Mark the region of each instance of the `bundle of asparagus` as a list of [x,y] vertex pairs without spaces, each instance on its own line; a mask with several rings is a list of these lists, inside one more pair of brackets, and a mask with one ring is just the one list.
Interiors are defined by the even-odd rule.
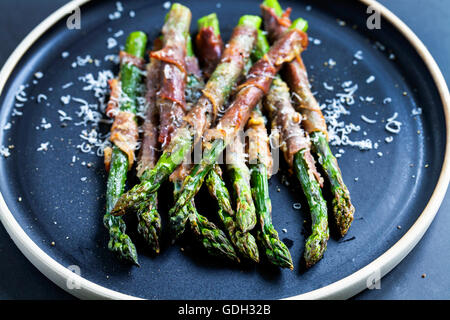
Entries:
[[[322,258],[329,236],[326,204],[321,191],[323,180],[317,170],[312,152],[316,154],[334,193],[333,212],[342,236],[346,233],[353,217],[354,209],[335,158],[328,147],[326,125],[317,103],[310,91],[307,75],[299,54],[307,47],[306,20],[299,19],[291,23],[288,9],[284,13],[276,0],[267,0],[261,5],[266,32],[274,45],[270,47],[265,35],[260,28],[262,19],[256,16],[246,15],[241,17],[227,45],[223,46],[217,16],[212,13],[198,20],[198,33],[195,39],[199,59],[195,56],[189,32],[192,14],[187,7],[173,3],[162,29],[162,36],[155,41],[147,66],[146,93],[147,110],[137,168],[140,183],[123,195],[127,171],[132,167],[138,136],[137,123],[135,117],[137,88],[141,79],[146,38],[142,32],[131,33],[121,57],[122,61],[119,79],[111,81],[111,100],[106,113],[115,118],[111,131],[112,149],[105,150],[105,164],[109,169],[107,207],[104,223],[110,232],[109,248],[138,265],[135,247],[125,232],[125,224],[120,216],[129,212],[136,212],[138,220],[138,231],[152,250],[159,254],[160,247],[161,219],[157,206],[157,192],[163,182],[170,178],[174,188],[174,205],[169,212],[169,225],[174,240],[184,233],[187,225],[209,254],[237,261],[242,257],[259,262],[258,244],[271,263],[280,267],[294,269],[289,250],[279,238],[271,220],[271,204],[268,187],[272,163],[268,134],[262,112],[263,106],[271,121],[272,136],[277,134],[283,142],[282,149],[286,160],[296,174],[309,203],[312,221],[312,232],[306,242],[304,255],[307,267],[311,266]],[[218,218],[226,233],[197,211],[194,198],[204,182],[219,206]],[[192,165],[183,162],[197,143],[203,145],[203,155],[199,163]],[[217,161],[226,147],[226,169],[233,192],[228,191]],[[277,75],[283,65],[286,78],[291,90],[299,96],[298,104],[292,106],[288,85]],[[239,134],[246,127],[248,131],[248,144],[241,140]]]
[[235,29],[218,65],[202,91],[202,95],[196,104],[188,113],[183,124],[176,132],[161,156],[154,168],[145,171],[141,177],[143,181],[121,197],[112,211],[114,215],[122,215],[129,211],[137,210],[143,201],[144,203],[151,193],[155,192],[183,160],[195,144],[203,137],[203,133],[210,127],[217,115],[218,109],[222,108],[230,93],[232,88],[248,60],[256,38],[256,34],[261,22],[260,17],[248,16],[243,16]]

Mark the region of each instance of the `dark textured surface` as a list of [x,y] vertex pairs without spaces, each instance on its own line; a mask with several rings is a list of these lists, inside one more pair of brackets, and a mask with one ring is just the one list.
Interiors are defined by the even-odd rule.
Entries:
[[[328,283],[353,271],[380,253],[406,231],[407,227],[414,219],[415,214],[414,205],[418,211],[427,197],[434,180],[433,176],[440,168],[431,164],[429,169],[430,177],[424,176],[425,172],[408,168],[411,161],[419,166],[433,160],[439,161],[440,132],[432,133],[429,123],[440,122],[429,113],[436,109],[424,110],[425,121],[409,121],[403,129],[402,141],[385,148],[386,157],[379,160],[375,159],[375,152],[365,154],[355,150],[348,150],[340,161],[344,175],[351,191],[361,220],[357,220],[348,237],[357,236],[354,241],[341,243],[331,240],[329,249],[324,260],[314,269],[304,274],[284,272],[279,273],[264,267],[252,268],[244,268],[244,274],[233,268],[222,268],[214,262],[210,267],[201,259],[191,259],[189,251],[182,255],[176,246],[158,259],[151,259],[142,254],[144,262],[142,269],[131,269],[119,265],[113,268],[115,261],[105,250],[105,233],[95,215],[80,212],[86,220],[80,226],[89,226],[83,238],[75,234],[76,229],[68,227],[77,223],[80,208],[90,208],[91,213],[102,207],[95,198],[103,192],[102,176],[92,170],[88,179],[96,181],[95,186],[87,196],[80,193],[76,186],[82,185],[77,181],[65,191],[66,197],[57,197],[52,190],[52,198],[47,202],[41,200],[41,191],[30,197],[22,205],[29,208],[29,201],[42,206],[42,210],[39,214],[39,222],[34,230],[28,230],[33,239],[46,240],[41,246],[58,260],[71,265],[74,260],[81,266],[83,274],[107,286],[114,288],[126,287],[129,293],[150,297],[154,297],[144,285],[151,283],[145,277],[145,269],[150,274],[159,274],[158,268],[161,268],[161,280],[167,273],[167,268],[173,268],[173,261],[177,261],[175,281],[185,276],[185,271],[192,267],[203,275],[212,276],[218,271],[223,277],[230,276],[225,280],[231,285],[221,292],[217,292],[216,287],[200,286],[198,293],[193,290],[182,296],[183,284],[166,286],[156,297],[196,298],[204,296],[212,288],[214,297],[229,297],[228,294],[236,290],[236,280],[249,279],[255,287],[250,286],[242,293],[244,298],[252,297],[275,298],[302,292]],[[450,282],[446,273],[446,262],[450,261],[448,246],[448,241],[441,241],[446,234],[444,226],[448,224],[448,217],[444,214],[449,205],[448,196],[435,221],[421,243],[397,268],[381,281],[381,290],[365,291],[356,298],[449,298],[447,289]],[[0,249],[10,262],[1,266],[1,274],[12,274],[0,282],[0,298],[65,298],[70,297],[60,289],[55,287],[43,276],[20,254],[3,229],[1,235]],[[344,59],[350,57],[354,51],[352,44],[365,45],[369,54],[365,55],[365,65],[358,69],[362,80],[372,71],[380,80],[384,76],[374,72],[392,64],[376,50],[370,50],[372,45],[364,43],[363,38],[356,37],[348,40],[349,52],[345,52],[346,46],[339,52],[327,55],[326,46],[313,46],[305,56],[306,63],[312,63],[317,66],[331,57],[339,63],[335,70],[322,73],[317,70],[310,73],[320,82],[338,77],[348,71],[345,67],[341,69],[341,63],[345,65]],[[433,24],[422,23],[415,29],[408,19],[412,6],[407,5],[405,1],[384,1],[386,5],[399,10],[399,14],[427,44],[439,63],[448,55],[448,32],[436,26],[436,21],[449,19],[444,15],[447,11],[437,9],[446,5],[443,1],[430,1],[431,5],[421,10],[421,14],[429,14],[430,18],[420,21],[433,21]],[[288,204],[295,200],[295,194],[283,188],[283,192],[276,194],[273,187],[279,184],[276,179],[272,183],[272,192],[274,204],[274,223],[280,229],[285,227],[289,230],[286,236],[294,240],[294,245],[290,248],[297,266],[300,253],[303,247],[303,237],[300,233],[301,218],[306,217],[305,211],[298,215]],[[6,17],[1,23],[7,23],[6,28],[24,29],[22,34],[18,34],[16,39],[9,39],[10,47],[4,46],[1,52],[2,62],[17,43],[34,25],[51,11],[53,6],[57,7],[57,1],[43,1],[32,10],[28,1],[16,1],[9,6],[17,6],[11,12],[22,12],[29,10],[37,15],[42,9],[42,15],[31,21],[27,30],[23,22],[11,16]],[[58,180],[50,182],[41,181],[43,172],[56,170],[65,171],[73,150],[69,154],[58,153],[59,160],[54,163],[51,168],[40,165],[44,169],[38,174],[29,174],[41,190],[51,190],[51,185],[60,184],[74,176],[78,178],[82,174],[76,170],[65,172],[58,176]],[[337,28],[327,16],[319,14],[319,5],[315,5],[310,13],[304,13],[311,22],[311,36],[321,38],[327,46],[340,45],[327,31]],[[410,199],[408,205],[404,206],[394,199],[382,199],[382,205],[377,204],[376,209],[379,214],[370,211],[383,195],[383,187],[380,182],[389,181],[390,174],[398,177],[397,181],[405,180],[407,183],[391,186],[401,200]],[[392,83],[388,82],[383,84],[377,84],[377,91],[390,96],[399,101],[395,108],[403,119],[407,119],[411,106],[403,101],[399,89],[392,88]],[[42,164],[49,161],[50,152],[45,156],[37,155],[32,152],[37,142],[42,140],[42,135],[20,141],[15,141],[15,145],[31,145],[30,150],[20,150]],[[426,144],[417,157],[411,152],[424,140],[413,134],[417,129],[418,125],[424,133]],[[29,185],[15,177],[8,184],[16,191]],[[399,72],[412,74],[421,70],[408,70],[405,66],[396,67],[390,76],[395,78]],[[377,180],[375,186],[368,162],[370,158],[376,160]],[[77,210],[71,221],[67,214],[62,217],[60,212],[73,211],[74,207],[67,202],[68,198],[75,200]],[[410,85],[421,88],[426,85],[426,79],[410,81],[404,84],[408,90]],[[211,4],[203,7],[201,12],[193,8],[196,17],[215,9],[215,5]],[[424,194],[417,194],[418,190],[413,188],[414,180],[410,182],[408,178],[413,174],[417,175],[419,182],[417,186]],[[41,113],[34,111],[27,115],[33,124],[40,120]],[[421,92],[413,96],[415,101],[422,102],[423,97],[432,98],[428,92]],[[85,265],[86,260],[98,263],[97,255],[101,255],[101,265]],[[224,32],[227,37],[232,25],[222,22]],[[30,215],[25,214],[18,220],[26,226]],[[447,33],[444,37],[447,41],[437,39],[440,34],[435,30],[442,30]],[[71,75],[58,75],[58,84],[67,82],[65,78]],[[52,76],[52,71],[45,71],[49,82],[41,84],[48,87]],[[41,57],[38,62],[42,66],[48,65],[48,58]],[[395,212],[396,207],[399,213],[390,221],[388,212]],[[179,288],[178,295],[173,296],[167,289]],[[103,42],[97,46],[104,56],[106,50]],[[52,132],[60,138],[61,131],[50,131],[46,133],[50,139]],[[59,33],[55,33],[53,39],[55,43],[60,45]],[[54,241],[58,244],[56,248],[48,248],[49,241]],[[53,221],[58,214],[59,223],[59,227],[53,226]],[[441,69],[447,76],[449,66],[444,64]],[[282,213],[280,207],[287,210],[289,222]],[[251,293],[255,289],[265,291],[256,296]],[[220,18],[222,9],[226,13],[227,7],[224,3],[218,13]],[[73,241],[66,243],[64,239],[69,233]],[[433,42],[427,43],[436,38],[435,46],[440,50],[433,51]],[[376,240],[379,237],[383,237],[385,242],[379,245]],[[151,24],[157,27],[162,23],[157,19]],[[314,24],[320,18],[325,20],[322,25]],[[141,283],[133,288],[129,288],[131,282]],[[64,151],[65,143],[58,147],[54,149]],[[362,190],[371,188],[370,197]],[[102,160],[94,158],[99,169]],[[140,20],[136,20],[137,25],[147,26]],[[395,228],[399,223],[404,227],[400,231]],[[344,269],[333,273],[337,265]],[[399,111],[403,103],[408,110]],[[73,250],[73,256],[67,256],[68,250]],[[357,257],[356,263],[351,263],[351,257]],[[359,177],[358,183],[352,180],[355,176]],[[58,212],[52,208],[62,205]],[[362,91],[366,86],[362,85],[359,94],[363,95]],[[20,127],[26,130],[27,126],[22,123]],[[356,111],[353,119],[357,119],[359,115]],[[7,2],[3,1],[0,6],[7,6]],[[427,274],[427,278],[420,278],[423,273]],[[128,26],[120,28],[128,32]],[[118,25],[112,25],[114,30],[118,29]],[[446,51],[442,49],[442,45],[447,45]],[[105,279],[105,274],[111,275],[109,279]],[[18,195],[12,194],[10,201]],[[441,251],[440,255],[434,254],[437,250]],[[286,280],[291,285],[283,285]],[[352,74],[354,80],[359,76]],[[328,278],[320,277],[326,273]],[[386,116],[392,115],[391,109]],[[408,49],[403,54],[407,57]],[[60,57],[57,52],[53,57]],[[257,12],[255,8],[248,11]],[[5,37],[12,35],[6,32]],[[361,234],[368,235],[364,239]],[[353,157],[357,160],[352,164]],[[158,6],[158,11],[164,11]],[[50,212],[45,212],[48,206]],[[30,172],[35,168],[29,167]],[[303,10],[304,4],[299,6]],[[112,11],[112,4],[108,12]],[[436,145],[432,141],[439,141]],[[6,184],[2,181],[2,188]],[[221,283],[223,278],[216,282]],[[407,11],[401,15],[402,10]],[[53,99],[58,100],[59,95]]]

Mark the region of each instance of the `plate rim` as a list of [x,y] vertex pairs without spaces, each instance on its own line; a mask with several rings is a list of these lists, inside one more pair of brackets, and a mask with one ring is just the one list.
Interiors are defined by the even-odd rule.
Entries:
[[[289,297],[284,299],[347,299],[368,288],[367,280],[376,277],[381,278],[402,261],[421,239],[433,220],[445,196],[450,179],[450,94],[445,80],[436,62],[424,44],[406,24],[386,7],[374,0],[357,0],[366,6],[371,7],[393,25],[410,43],[422,59],[431,75],[441,98],[446,124],[446,141],[444,158],[441,171],[435,188],[425,208],[411,227],[395,244],[377,258],[357,271],[339,280],[321,288],[305,293]],[[65,291],[80,299],[142,299],[135,296],[124,294],[97,284],[78,275],[54,260],[46,253],[29,237],[16,220],[4,201],[2,193],[0,191],[0,220],[17,247],[34,266],[49,279]],[[55,11],[34,28],[22,41],[11,54],[0,71],[0,96],[2,93],[5,85],[19,61],[32,45],[54,25],[77,8],[92,0],[73,0]]]

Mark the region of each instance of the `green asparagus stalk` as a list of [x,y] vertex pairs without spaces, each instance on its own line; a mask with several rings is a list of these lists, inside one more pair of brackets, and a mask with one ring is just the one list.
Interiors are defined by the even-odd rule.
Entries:
[[[271,263],[275,265],[293,270],[293,264],[290,252],[284,243],[280,240],[277,232],[272,223],[271,212],[272,208],[269,194],[268,181],[271,171],[272,160],[268,144],[269,140],[260,108],[262,106],[258,106],[253,112],[247,125],[249,138],[248,152],[249,154],[249,164],[251,172],[251,180],[252,192],[259,222],[258,239],[264,248],[266,256]],[[259,31],[257,41],[253,55],[254,60],[260,59],[269,51],[270,47],[267,37],[262,31]]]
[[[163,140],[168,139],[171,124],[161,123],[162,130],[158,130],[159,120],[157,108],[161,108],[161,113],[173,113],[174,116],[180,114],[178,106],[171,101],[168,104],[167,99],[161,97],[161,92],[165,93],[167,88],[178,84],[165,81],[160,74],[161,68],[172,70],[175,68],[174,72],[179,76],[180,72],[176,67],[166,63],[161,60],[150,55],[150,62],[147,68],[147,92],[146,96],[148,108],[146,118],[144,125],[144,134],[138,167],[138,175],[140,178],[145,170],[153,168],[157,160],[155,149],[158,147],[158,133],[162,133]],[[157,52],[162,49],[165,50],[169,49],[173,53],[167,57],[178,56],[173,50],[173,45],[181,39],[186,38],[190,26],[191,14],[189,9],[179,4],[175,3],[166,17],[161,36],[155,44],[153,52]],[[150,195],[148,200],[141,203],[141,207],[137,210],[138,226],[138,231],[150,247],[157,253],[159,253],[159,236],[161,228],[161,219],[157,209],[157,192]],[[183,73],[177,79],[181,79],[182,88],[184,85]],[[178,54],[179,58],[184,59],[184,55]],[[194,78],[190,74],[189,79]],[[174,78],[174,82],[178,81]]]
[[253,202],[250,184],[250,171],[246,165],[245,152],[245,147],[239,136],[227,147],[227,169],[233,188],[234,197],[236,204],[236,221],[239,228],[244,233],[252,230],[255,226],[257,221],[255,207]]
[[[136,249],[129,236],[125,234],[126,226],[122,218],[111,215],[111,212],[115,204],[124,191],[129,163],[128,156],[116,146],[113,147],[110,169],[107,183],[106,212],[103,219],[105,227],[109,230],[110,236],[108,247],[111,251],[115,252],[119,257],[132,262],[139,266]],[[141,71],[135,66],[131,64],[121,64],[120,76],[122,88],[122,95],[127,99],[120,99],[121,103],[119,107],[121,111],[136,112],[136,91],[141,79]],[[125,51],[129,54],[142,58],[146,49],[147,38],[145,34],[141,32],[133,32],[128,37],[126,42]]]
[[189,208],[191,212],[189,216],[189,222],[192,230],[196,236],[199,241],[209,254],[213,256],[222,257],[234,261],[238,262],[240,261],[235,251],[233,245],[229,241],[224,232],[217,227],[205,217],[198,213],[198,211],[194,208]]
[[182,189],[173,208],[169,212],[169,214],[175,216],[185,204],[189,202],[197,193],[201,187],[206,177],[211,170],[215,165],[216,161],[219,156],[224,150],[226,145],[224,140],[218,139],[212,143],[211,147],[205,150],[205,153],[199,164],[196,164],[192,169],[188,176],[184,180]]
[[266,6],[270,8],[274,9],[276,15],[280,17],[282,16],[283,12],[283,10],[280,4],[279,4],[278,0],[264,0],[262,4],[264,6]]
[[331,150],[328,143],[327,138],[323,132],[318,131],[310,133],[313,150],[317,155],[319,163],[324,170],[330,184],[332,192],[334,196],[332,201],[333,213],[335,220],[341,236],[344,236],[348,231],[353,220],[354,213],[355,209],[351,202],[350,194],[343,180],[341,172],[336,159]]
[[[138,210],[141,202],[146,200],[150,194],[157,190],[160,186],[183,160],[193,146],[196,141],[202,137],[204,132],[211,124],[216,114],[217,110],[221,108],[228,97],[234,84],[241,73],[247,60],[248,60],[256,37],[256,31],[259,27],[261,23],[261,18],[252,16],[242,16],[229,43],[228,51],[224,50],[224,58],[215,70],[205,87],[204,92],[208,92],[208,96],[203,95],[199,100],[195,107],[187,114],[185,125],[179,128],[154,168],[145,172],[142,177],[143,181],[121,197],[112,211],[114,215],[122,215],[130,211]],[[253,31],[253,36],[248,32],[241,32],[242,28],[246,28]],[[236,49],[239,49],[240,55],[238,56],[234,55]],[[212,105],[211,99],[216,103]]]
[[272,132],[280,132],[283,142],[283,150],[286,160],[294,170],[301,185],[304,193],[308,201],[312,223],[312,232],[306,241],[304,256],[307,268],[311,266],[321,259],[326,249],[327,241],[329,237],[327,211],[327,205],[322,195],[319,176],[316,169],[313,157],[310,152],[310,143],[307,138],[305,133],[300,126],[301,116],[295,112],[290,100],[288,85],[278,77],[272,82],[272,86],[264,102],[265,107],[272,121]]
[[309,164],[304,155],[307,150],[303,149],[294,155],[294,168],[308,202],[310,210],[312,222],[312,232],[305,244],[304,255],[306,266],[310,267],[316,263],[322,258],[327,246],[327,242],[329,237],[329,233],[327,211],[327,204],[323,198],[320,186],[313,174]]
[[[192,201],[175,215],[169,216],[171,233],[175,241],[184,232],[187,220],[191,217],[190,221],[194,221],[196,217],[200,216],[196,210],[194,202]],[[188,80],[186,88],[186,92],[190,92],[190,94],[186,94],[186,98],[188,105],[193,105],[197,102],[198,98],[196,100],[196,94],[192,94],[192,91],[201,91],[204,85],[202,79],[193,74],[189,74],[188,70]],[[182,163],[170,177],[174,184],[174,190],[178,190],[174,192],[175,200],[177,197],[179,186],[185,177],[186,175],[186,170],[191,167]],[[187,43],[187,59],[194,59],[191,63],[191,65],[195,63],[198,68],[198,61],[193,50],[191,37],[188,34]],[[191,226],[197,226],[207,218],[205,218],[201,221],[191,224]],[[199,236],[203,235],[195,228],[192,229]],[[200,18],[204,20],[206,18]]]
[[[153,167],[158,159],[158,150],[160,146],[158,142],[158,133],[159,119],[156,101],[157,93],[160,88],[160,75],[161,61],[156,59],[150,58],[150,62],[147,66],[147,72],[146,85],[147,89],[146,96],[147,109],[144,124],[142,125],[144,133],[139,154],[139,159],[137,167],[137,176],[140,177],[145,170]],[[158,198],[157,193],[153,193],[149,198],[137,212],[137,218],[138,222],[137,231],[152,250],[157,253],[160,251],[159,240],[161,229],[161,218],[158,209]],[[153,50],[160,50],[162,43],[158,39],[154,44]]]
[[206,179],[206,184],[210,193],[217,201],[219,205],[219,217],[225,228],[232,242],[241,255],[256,262],[259,262],[259,254],[255,239],[249,232],[242,232],[237,225],[234,211],[231,204],[230,195],[221,176],[220,166],[216,165],[209,173]]
[[262,244],[265,253],[269,261],[273,264],[283,268],[288,268],[293,270],[293,263],[289,250],[283,242],[279,238],[278,233],[272,223],[271,214],[271,201],[269,195],[267,172],[267,168],[264,164],[260,163],[258,164],[251,165],[251,177],[252,191],[259,220],[258,241]]
[[264,33],[261,29],[258,29],[257,38],[256,42],[255,47],[252,53],[252,61],[255,62],[260,59],[269,51],[270,47],[270,45]]
[[[236,221],[238,226],[242,232],[247,232],[251,230],[255,227],[257,219],[256,218],[255,206],[252,199],[250,181],[250,172],[245,162],[244,151],[245,147],[238,136],[233,143],[229,147],[227,151],[227,170],[233,185],[234,197],[236,201]],[[256,42],[251,57],[254,63],[255,62],[260,59],[269,51],[270,47],[267,40],[262,31],[258,29]],[[248,69],[251,68],[252,63],[250,60]],[[245,70],[247,73],[249,70]]]
[[[204,86],[203,79],[201,79],[201,75],[197,75],[192,72],[194,70],[189,70],[189,66],[197,65],[192,69],[199,69],[198,62],[193,50],[191,35],[188,33],[186,41],[186,58],[187,74],[188,72],[185,94],[188,110],[198,101],[197,93],[201,95],[201,91]],[[169,216],[169,226],[173,239],[176,240],[185,231],[185,227],[189,217],[191,215],[195,217],[194,211],[196,211],[194,202],[192,201],[188,204],[179,213],[177,216]],[[184,164],[181,164],[170,177],[173,183],[174,189],[174,199],[176,199],[182,181],[185,175],[185,172],[189,166]],[[173,119],[177,122],[181,122],[183,119]]]
[[272,162],[269,146],[269,140],[263,117],[259,107],[253,111],[247,126],[247,130],[249,139],[248,145],[249,163],[251,174],[251,184],[253,197],[259,222],[258,227],[258,239],[263,248],[268,260],[273,264],[285,268],[293,269],[293,265],[291,255],[285,244],[280,240],[277,232],[272,224],[271,211],[272,208],[269,193],[268,180],[271,174]]
[[[195,218],[193,211],[196,211],[192,200],[191,203],[187,204],[185,208],[178,213],[178,215],[173,216],[169,216],[171,234],[175,240],[184,232],[186,224],[190,214]],[[186,87],[186,92],[190,92],[192,94],[186,94],[186,101],[189,106],[196,103],[196,94],[192,92],[202,89],[201,84],[203,81],[196,75],[189,72],[188,69],[188,79]],[[188,169],[189,165],[181,164],[170,177],[174,185],[174,198],[176,199],[178,194],[179,186],[186,174],[186,170]],[[192,41],[190,35],[187,38],[187,59],[196,59],[190,62],[191,64],[195,63],[199,65],[192,49]],[[182,121],[182,119],[176,119],[176,121]]]
[[[329,181],[334,197],[332,201],[333,207],[333,214],[338,228],[342,237],[346,234],[353,220],[355,209],[351,202],[349,191],[343,180],[341,172],[336,159],[332,153],[328,143],[328,135],[325,121],[319,105],[311,91],[306,70],[300,56],[286,67],[286,72],[288,83],[294,93],[295,92],[299,100],[295,107],[306,118],[303,122],[304,127],[311,137],[313,151],[317,154],[320,163]],[[276,14],[280,17],[282,13],[280,13],[281,8],[277,0],[267,0],[262,4],[275,10]],[[308,25],[304,19],[299,18],[293,22],[291,27],[303,28],[306,32]],[[279,31],[283,30],[284,26],[278,26]]]
[[[236,215],[232,210],[230,216],[233,220],[233,224],[228,227],[230,237],[234,242],[236,247],[240,249],[242,255],[254,260],[259,260],[259,255],[257,249],[254,245],[254,239],[252,235],[246,235],[252,229],[253,229],[256,223],[256,216],[255,207],[252,199],[250,183],[250,173],[245,163],[244,150],[244,146],[240,140],[236,139],[227,152],[227,169],[232,182],[234,194],[236,201]],[[264,38],[260,29],[258,29],[257,38],[251,57],[244,70],[243,75],[246,76],[252,65],[252,61],[258,60],[264,54],[258,55],[267,48],[263,46],[269,43],[263,43]],[[215,181],[224,188],[224,184],[221,180],[221,176],[213,172],[208,174],[215,177],[209,177],[210,181]],[[210,182],[210,193],[214,196],[215,193]],[[223,212],[218,214],[224,222]],[[222,193],[222,198],[224,197],[224,193]],[[220,169],[217,167],[216,172]],[[225,211],[221,208],[221,212]],[[246,243],[247,239],[250,243]]]

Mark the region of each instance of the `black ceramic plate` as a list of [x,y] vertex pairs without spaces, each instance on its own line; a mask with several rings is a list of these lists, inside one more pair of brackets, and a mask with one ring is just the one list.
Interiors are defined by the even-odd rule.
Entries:
[[[367,29],[367,4],[357,1],[282,1],[283,7],[292,6],[292,17],[302,16],[309,21],[310,46],[303,56],[317,97],[323,103],[357,84],[353,104],[344,106],[348,113],[338,118],[347,125],[354,124],[354,131],[347,136],[353,141],[370,139],[373,149],[363,151],[351,146],[333,146],[333,152],[341,155],[338,160],[356,208],[355,221],[344,240],[331,236],[324,259],[308,271],[301,269],[301,258],[309,224],[307,205],[295,180],[287,179],[290,185],[286,186],[282,171],[270,180],[274,224],[291,251],[295,267],[294,271],[280,270],[265,263],[258,265],[232,265],[207,257],[188,238],[174,246],[165,245],[159,257],[151,256],[133,232],[133,218],[128,219],[130,233],[138,245],[140,268],[119,262],[107,249],[108,234],[102,224],[106,175],[101,156],[82,152],[76,147],[84,141],[79,135],[88,127],[77,126],[82,98],[89,104],[97,104],[97,99],[79,78],[91,72],[96,79],[100,70],[118,71],[117,65],[104,56],[117,53],[129,32],[143,29],[152,40],[160,31],[168,5],[158,1],[134,0],[117,7],[116,1],[91,2],[81,5],[81,29],[69,30],[66,23],[68,10],[85,1],[73,2],[46,22],[31,38],[38,40],[30,46],[29,40],[16,54],[26,52],[14,68],[16,57],[11,58],[2,74],[4,85],[0,101],[0,143],[3,155],[0,159],[0,206],[3,222],[17,244],[32,262],[51,279],[76,296],[121,298],[130,296],[154,299],[279,299],[310,293],[301,297],[349,297],[387,272],[401,260],[421,237],[437,210],[448,179],[439,177],[447,168],[445,159],[447,106],[443,102],[448,92],[438,70],[425,50],[418,53],[417,48],[399,27],[399,21],[386,18],[386,10],[381,17],[379,29]],[[215,10],[219,16],[223,38],[227,39],[242,14],[260,14],[259,1],[181,1],[190,7],[193,14],[192,33],[196,28],[196,19]],[[202,212],[213,218],[216,206],[208,197],[201,194],[198,202]],[[395,115],[402,127],[398,134],[386,131],[386,122]],[[371,264],[405,235],[416,221],[416,226],[402,240],[380,263]],[[58,110],[62,110],[73,119],[62,126]],[[68,275],[66,267],[80,274],[85,280],[76,277],[66,282]],[[88,56],[86,65],[71,67],[78,58]],[[170,197],[161,196],[160,202],[169,205]],[[22,95],[17,93],[23,83],[27,85]],[[294,209],[293,203],[301,203],[302,209]],[[109,127],[103,126],[100,131],[106,133]],[[171,192],[167,186],[163,195]]]

